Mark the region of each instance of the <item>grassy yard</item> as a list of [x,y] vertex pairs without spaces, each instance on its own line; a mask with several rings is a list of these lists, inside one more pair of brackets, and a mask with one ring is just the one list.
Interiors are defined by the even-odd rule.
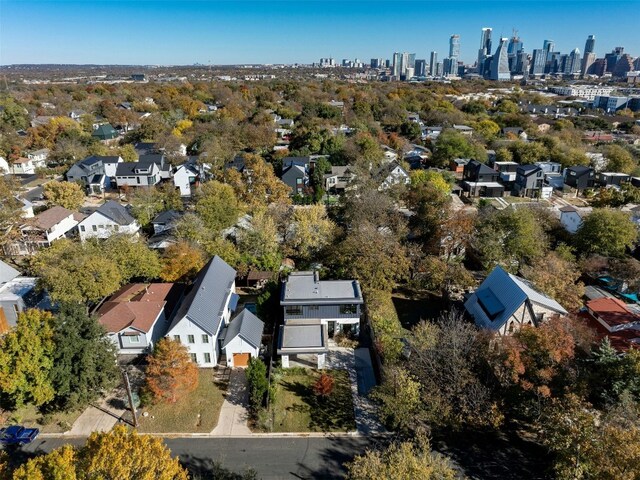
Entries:
[[68,431],[82,412],[82,410],[67,412],[62,412],[44,415],[34,406],[29,405],[13,411],[0,413],[0,427],[6,426],[12,424],[17,424],[39,428],[42,433],[62,433]]
[[[212,431],[217,424],[219,415],[223,402],[223,390],[213,382],[213,372],[209,369],[199,369],[199,381],[197,389],[175,403],[163,403],[139,409],[140,419],[139,431],[147,433],[207,433]],[[142,416],[143,412],[149,412],[147,417]]]
[[272,432],[341,432],[355,430],[355,422],[349,377],[347,371],[337,370],[326,371],[335,378],[333,393],[326,399],[317,398],[313,391],[313,385],[322,373],[316,370],[299,368],[284,371],[276,386],[275,401],[271,404],[270,412],[273,423]]

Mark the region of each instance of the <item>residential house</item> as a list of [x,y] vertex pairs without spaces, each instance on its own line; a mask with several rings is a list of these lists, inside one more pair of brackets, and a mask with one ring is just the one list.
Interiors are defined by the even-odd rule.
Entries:
[[631,178],[628,174],[612,172],[600,172],[595,174],[595,185],[602,187],[620,187],[622,184],[630,182]]
[[428,140],[435,141],[442,132],[443,128],[442,126],[427,126],[423,128],[422,134],[421,136],[423,140]]
[[82,110],[79,109],[75,109],[70,111],[69,116],[73,121],[79,122],[82,118],[82,116],[86,114],[86,112]]
[[587,325],[595,331],[598,339],[608,338],[612,346],[617,350],[621,352],[625,352],[633,348],[640,348],[640,316],[638,310],[635,305],[628,305],[617,298],[609,296],[602,296],[586,301],[585,306],[588,314],[581,314],[580,317],[586,321]]
[[99,322],[105,329],[110,340],[115,344],[118,354],[137,355],[150,352],[157,341],[163,337],[168,326],[167,319],[171,314],[179,299],[181,289],[171,283],[139,283],[126,285],[104,302],[96,312]]
[[465,166],[469,163],[470,159],[456,158],[450,162],[450,170],[455,174],[457,174],[462,175],[464,171]]
[[557,162],[546,161],[542,161],[540,162],[536,162],[533,164],[538,166],[542,169],[545,174],[548,173],[562,173],[562,168],[561,164]]
[[36,170],[36,166],[34,162],[30,159],[25,157],[21,157],[14,160],[9,166],[10,173],[17,175],[31,175],[35,174]]
[[173,210],[169,210],[159,214],[151,221],[154,231],[153,235],[148,240],[148,244],[150,248],[157,249],[165,249],[178,242],[175,236],[175,231],[176,225],[179,219],[182,218],[182,213]]
[[262,341],[262,336],[264,328],[264,323],[250,311],[245,308],[233,319],[221,334],[222,346],[226,359],[226,363],[228,367],[247,367],[250,358],[258,358]]
[[80,241],[84,241],[88,238],[107,238],[114,234],[120,233],[134,235],[139,232],[140,226],[125,207],[115,201],[109,200],[84,219],[78,225]]
[[474,129],[471,127],[465,125],[461,125],[453,124],[453,129],[459,133],[465,136],[471,137],[473,135]]
[[330,192],[343,192],[348,188],[349,184],[353,182],[356,176],[351,170],[351,167],[347,166],[332,166],[331,172],[323,175],[325,191]]
[[397,160],[398,159],[398,155],[396,151],[390,147],[386,145],[381,145],[382,151],[383,151],[384,159],[385,162],[392,162]]
[[193,193],[198,184],[199,173],[195,167],[189,164],[183,164],[176,168],[173,174],[172,180],[176,188],[178,188],[182,197],[190,197]]
[[37,290],[37,278],[31,277],[24,277],[15,269],[4,262],[0,261],[0,335],[7,332],[16,325],[18,316],[22,312],[28,308],[39,307],[43,309],[48,308],[48,300],[46,294]]
[[55,206],[42,212],[30,219],[20,227],[21,237],[6,244],[4,248],[7,255],[17,256],[34,254],[42,248],[49,247],[54,241],[65,237],[76,228],[83,215],[74,212],[59,206]]
[[317,368],[323,368],[328,350],[328,339],[339,333],[358,333],[363,302],[362,292],[358,280],[320,280],[318,272],[292,272],[283,284],[280,303],[283,308],[284,318],[284,325],[280,328],[277,353],[282,356],[282,366],[286,369],[289,365],[289,357],[293,355],[308,354],[317,355]]
[[303,195],[309,184],[310,157],[287,157],[283,159],[283,171],[281,177],[282,181],[291,188],[293,195]]
[[463,183],[462,181],[463,190],[471,197],[503,197],[505,187],[499,181],[500,173],[476,160],[471,160],[465,165],[463,173]]
[[582,224],[583,221],[581,211],[570,205],[559,208],[560,214],[560,221],[564,228],[570,233],[575,234]]
[[157,185],[161,180],[171,178],[172,174],[170,165],[165,160],[164,155],[156,154],[140,155],[138,162],[124,162],[118,164],[115,177],[117,188],[127,187],[145,187]]
[[382,166],[376,176],[380,183],[379,190],[386,190],[396,185],[408,185],[411,181],[409,174],[398,162],[392,162]]
[[184,298],[173,317],[167,332],[167,337],[180,342],[186,346],[193,361],[201,367],[214,367],[219,363],[224,347],[224,338],[219,337],[225,326],[229,325],[232,313],[236,308],[239,297],[236,293],[235,284],[236,271],[216,255],[199,273],[191,289]]
[[1,156],[0,157],[0,175],[5,175],[10,173],[10,168],[9,164],[5,158]]
[[527,133],[520,127],[505,127],[500,131],[505,137],[509,137],[518,138],[522,140],[527,141],[528,137]]
[[514,192],[519,196],[532,198],[539,195],[543,186],[544,174],[543,170],[539,166],[533,165],[519,165],[516,170],[516,178],[514,184]]
[[524,325],[539,326],[546,319],[567,314],[567,312],[559,303],[534,289],[530,283],[523,279],[507,272],[497,265],[476,291],[467,298],[464,305],[467,312],[474,320],[477,326],[502,335],[510,334]]
[[588,188],[593,188],[595,177],[595,173],[593,168],[581,166],[573,166],[565,169],[564,176],[564,183],[569,186],[575,189],[577,194],[579,194]]
[[103,123],[101,124],[94,125],[94,129],[92,133],[92,137],[104,142],[108,142],[117,138],[119,133],[114,129],[112,125],[108,123]]
[[560,190],[564,190],[564,176],[560,173],[544,173],[544,183],[553,189]]
[[512,190],[517,176],[517,172],[519,165],[518,163],[510,161],[494,161],[492,165],[493,169],[500,173],[500,182],[504,185],[506,190]]
[[27,153],[27,157],[34,162],[34,166],[37,168],[46,166],[46,161],[48,158],[50,151],[48,148],[41,149],[30,152]]
[[85,186],[90,194],[100,194],[111,187],[116,175],[117,167],[124,160],[119,156],[104,156],[92,155],[76,163],[67,171],[66,176],[67,181],[72,182],[80,182]]

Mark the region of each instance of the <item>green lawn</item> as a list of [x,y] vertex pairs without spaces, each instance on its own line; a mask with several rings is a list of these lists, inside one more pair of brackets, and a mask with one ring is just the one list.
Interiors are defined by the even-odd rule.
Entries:
[[[139,431],[147,433],[207,433],[212,431],[217,424],[223,401],[223,390],[213,382],[213,372],[209,369],[200,369],[198,388],[175,403],[163,403],[139,409]],[[147,417],[142,416],[143,412],[149,412]]]
[[284,371],[276,386],[275,399],[270,408],[270,412],[273,423],[272,432],[337,432],[352,431],[356,429],[349,377],[347,371],[337,370],[329,370],[325,372],[333,376],[335,380],[333,393],[326,399],[317,398],[313,391],[313,385],[322,372],[310,369],[293,369]]
[[0,416],[0,427],[6,426],[12,424],[17,424],[39,428],[42,433],[62,433],[68,431],[79,416],[83,410],[67,412],[62,412],[43,415],[36,407],[29,405],[11,412],[3,412]]

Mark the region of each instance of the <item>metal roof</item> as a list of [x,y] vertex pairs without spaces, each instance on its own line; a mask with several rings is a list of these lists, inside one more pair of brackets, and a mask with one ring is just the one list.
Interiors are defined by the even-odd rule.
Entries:
[[20,272],[4,262],[0,260],[0,286],[4,285],[20,275]]
[[104,204],[97,209],[96,211],[108,218],[112,220],[120,225],[130,225],[136,221],[129,213],[126,208],[113,200],[109,200]]
[[191,290],[182,303],[169,328],[169,333],[185,317],[211,335],[216,335],[220,327],[227,300],[231,293],[231,288],[235,281],[236,271],[219,257],[215,256],[199,273]]
[[235,337],[239,335],[245,341],[256,348],[260,346],[262,338],[262,334],[264,329],[264,323],[251,312],[244,308],[241,313],[234,318],[227,327],[223,348],[227,346]]
[[358,304],[363,304],[362,294],[358,280],[319,280],[317,273],[309,271],[291,273],[283,286],[281,300],[281,305],[322,304],[337,304],[341,303]]

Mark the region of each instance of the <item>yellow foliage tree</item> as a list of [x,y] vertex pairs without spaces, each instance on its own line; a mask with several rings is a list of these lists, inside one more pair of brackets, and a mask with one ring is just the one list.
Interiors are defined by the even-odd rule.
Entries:
[[36,457],[31,459],[14,471],[13,476],[13,480],[78,480],[83,477],[79,476],[76,464],[77,458],[77,452],[75,448],[69,445],[66,445],[46,455]]
[[191,278],[195,276],[205,264],[205,256],[203,251],[198,247],[186,241],[182,241],[168,247],[165,252],[164,265],[159,277],[166,282],[174,282],[184,278]]
[[70,210],[76,210],[84,203],[85,195],[82,187],[76,183],[52,181],[47,183],[43,187],[43,192],[44,198],[48,200],[48,203],[58,205]]

